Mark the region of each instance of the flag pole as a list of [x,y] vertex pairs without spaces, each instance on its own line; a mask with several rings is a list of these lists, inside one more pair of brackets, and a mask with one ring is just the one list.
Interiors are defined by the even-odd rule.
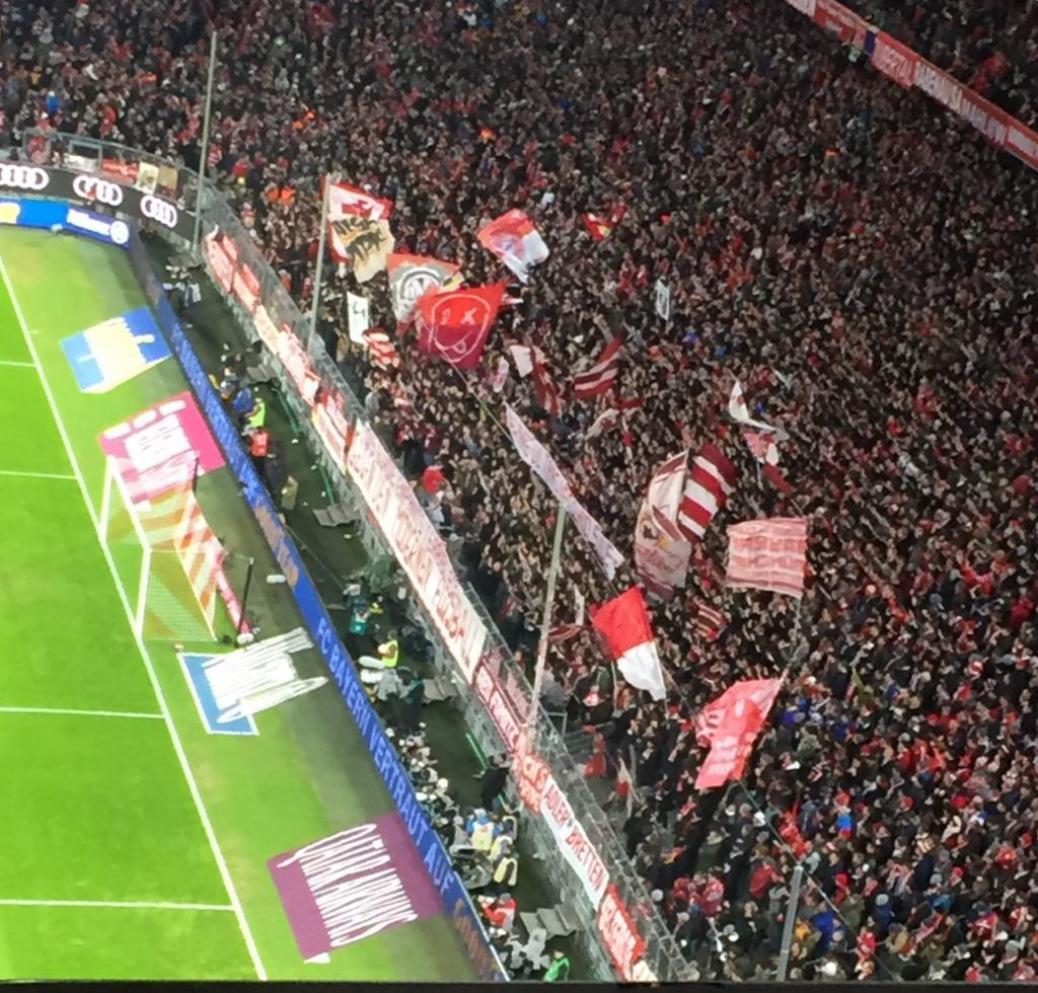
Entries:
[[206,96],[204,108],[202,141],[198,173],[198,186],[196,194],[195,214],[192,241],[192,254],[197,254],[199,244],[201,227],[203,190],[207,165],[212,103],[217,58],[218,36],[215,23],[210,20],[210,53]]
[[780,954],[776,970],[776,981],[785,982],[787,972],[793,933],[799,902],[799,897],[803,872],[803,866],[798,862],[795,867],[791,881],[790,890],[783,927]]
[[538,647],[537,658],[532,693],[532,698],[527,718],[526,750],[532,753],[535,749],[537,734],[537,722],[540,706],[540,698],[547,655],[549,635],[555,591],[560,562],[564,531],[567,515],[565,507],[559,502],[553,541],[552,556],[548,574],[544,609]]
[[323,279],[324,262],[326,248],[329,199],[329,191],[332,178],[329,174],[323,178],[322,202],[318,251],[313,290],[313,296],[307,339],[305,343],[308,349],[317,331],[320,300]]

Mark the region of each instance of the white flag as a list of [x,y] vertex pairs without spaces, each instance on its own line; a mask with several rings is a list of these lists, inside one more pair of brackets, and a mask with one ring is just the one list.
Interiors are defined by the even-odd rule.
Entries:
[[349,335],[350,341],[359,344],[365,344],[364,334],[370,326],[370,308],[368,298],[347,292]]

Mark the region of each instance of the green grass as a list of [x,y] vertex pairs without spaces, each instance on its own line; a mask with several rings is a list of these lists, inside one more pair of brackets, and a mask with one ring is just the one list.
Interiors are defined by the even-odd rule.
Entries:
[[[303,964],[265,863],[272,856],[394,809],[338,694],[331,685],[257,716],[258,737],[209,736],[201,722],[169,637],[146,636],[143,655],[128,624],[127,605],[135,600],[136,552],[118,542],[107,560],[94,530],[103,487],[104,461],[97,433],[186,386],[172,358],[106,394],[81,394],[61,350],[60,339],[145,302],[121,252],[71,237],[6,229],[0,232],[0,253],[86,488],[87,501],[80,490],[11,300],[0,285],[0,416],[7,428],[0,458],[0,752],[0,978],[90,978],[249,979],[257,974],[242,931],[251,934],[264,971],[271,979],[468,980],[475,977],[450,922],[442,916],[411,924],[334,951],[328,964]],[[300,623],[289,593],[262,580],[276,568],[228,470],[222,468],[199,481],[199,498],[210,523],[233,555],[228,569],[240,595],[244,563],[255,556],[257,575],[249,605],[267,635],[292,629]],[[210,905],[218,909],[69,906],[67,902]],[[17,712],[24,709],[126,712],[142,717]],[[296,657],[303,676],[323,671],[315,651]],[[219,868],[219,851],[243,913],[241,925]],[[166,585],[175,586],[177,572],[161,568]],[[187,644],[202,651],[212,641]]]

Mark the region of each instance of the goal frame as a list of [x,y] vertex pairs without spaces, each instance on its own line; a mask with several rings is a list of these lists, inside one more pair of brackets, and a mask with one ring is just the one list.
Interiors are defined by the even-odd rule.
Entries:
[[109,526],[111,518],[113,491],[117,491],[133,527],[134,533],[142,552],[140,572],[138,576],[135,602],[133,606],[133,628],[137,638],[143,638],[145,617],[147,606],[147,595],[153,550],[135,508],[125,481],[120,472],[116,460],[110,456],[105,459],[105,470],[100,509],[101,538],[106,547],[110,548],[109,535]]

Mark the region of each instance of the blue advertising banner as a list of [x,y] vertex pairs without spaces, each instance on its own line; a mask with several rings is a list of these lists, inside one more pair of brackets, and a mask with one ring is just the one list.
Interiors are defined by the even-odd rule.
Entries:
[[396,752],[366,694],[350,658],[292,540],[279,519],[276,508],[260,480],[235,428],[177,319],[139,240],[133,237],[128,247],[131,263],[174,353],[229,464],[242,486],[244,496],[295,599],[303,619],[328,666],[429,875],[481,978],[486,981],[507,981],[507,977],[484,932],[468,894],[454,869],[443,844],[427,818]]
[[128,247],[131,235],[130,226],[123,220],[106,217],[98,213],[58,201],[28,199],[0,198],[0,224],[4,224],[67,231],[120,247]]

